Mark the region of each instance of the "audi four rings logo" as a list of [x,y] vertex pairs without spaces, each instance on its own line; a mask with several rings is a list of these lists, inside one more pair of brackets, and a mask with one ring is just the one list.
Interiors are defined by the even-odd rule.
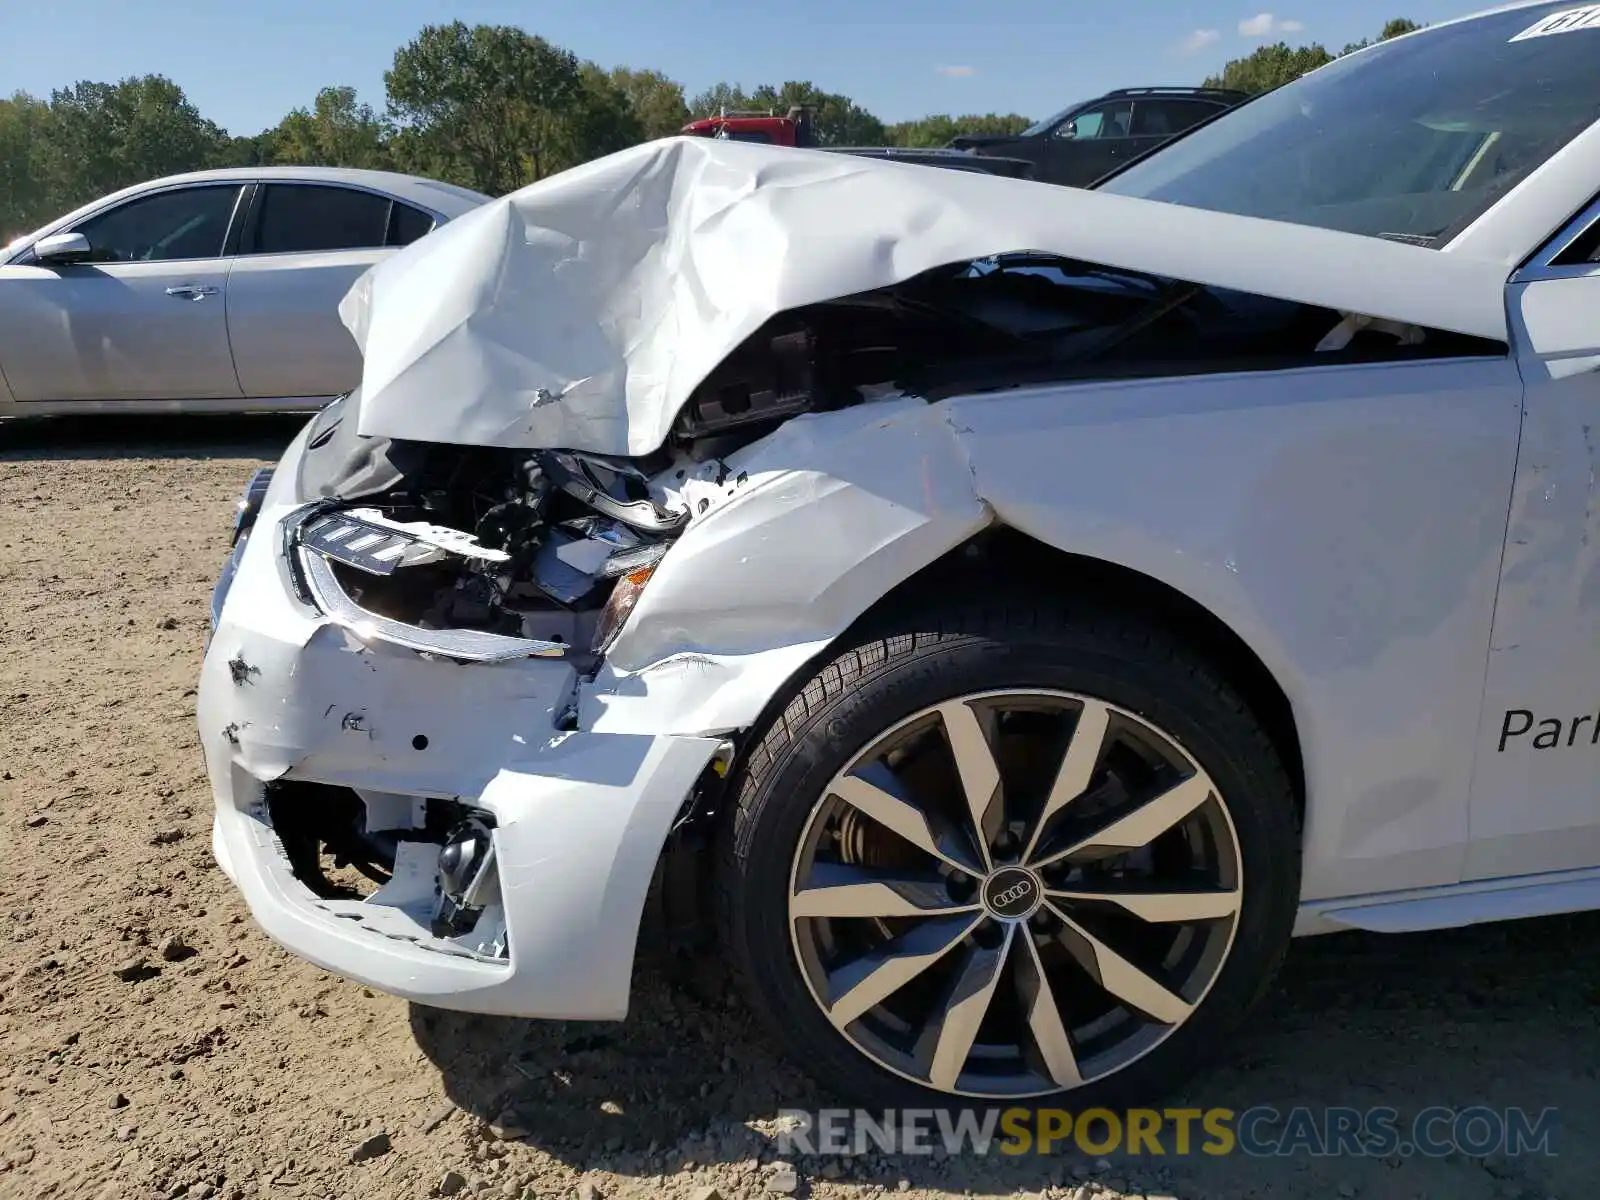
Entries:
[[1022,879],[993,898],[993,904],[997,907],[1004,907],[1028,895],[1031,891],[1033,886],[1031,881],[1027,879]]

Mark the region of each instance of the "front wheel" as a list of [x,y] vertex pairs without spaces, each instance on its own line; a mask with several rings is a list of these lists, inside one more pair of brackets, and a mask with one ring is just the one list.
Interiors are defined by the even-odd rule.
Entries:
[[1283,957],[1298,900],[1299,850],[1295,799],[1278,755],[1258,721],[1207,662],[1150,625],[1098,612],[1050,616],[1023,605],[964,607],[898,623],[887,635],[852,648],[816,672],[750,750],[737,785],[737,803],[724,842],[718,894],[724,948],[752,1003],[801,1064],[849,1101],[1037,1104],[1069,1094],[1072,1104],[1147,1104],[1180,1081],[1256,1002]]

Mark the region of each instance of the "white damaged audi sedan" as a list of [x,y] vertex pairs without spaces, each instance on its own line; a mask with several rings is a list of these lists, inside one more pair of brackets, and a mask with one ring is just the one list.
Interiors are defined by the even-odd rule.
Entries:
[[669,138],[585,165],[473,210],[368,272],[340,309],[364,356],[361,388],[317,415],[241,501],[233,552],[217,591],[197,716],[215,799],[214,854],[272,938],[330,971],[429,1006],[540,1018],[623,1019],[637,953],[708,934],[790,1054],[850,1101],[1130,1103],[1167,1091],[1250,1010],[1296,934],[1423,929],[1600,907],[1600,9],[1541,2],[1447,23],[1358,52],[1212,120],[1091,190],[731,142]]

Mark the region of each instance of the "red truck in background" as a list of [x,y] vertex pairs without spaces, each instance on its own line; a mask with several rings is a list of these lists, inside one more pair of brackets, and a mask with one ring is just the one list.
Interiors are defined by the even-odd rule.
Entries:
[[795,106],[782,117],[772,112],[722,111],[717,114],[689,122],[680,131],[685,135],[826,150],[832,152],[1020,178],[1033,178],[1034,165],[1027,160],[979,153],[966,149],[914,149],[898,147],[845,147],[819,146],[815,139],[812,112],[808,106]]
[[761,112],[722,111],[715,115],[689,122],[680,131],[685,135],[753,142],[804,148],[814,147],[810,109],[802,106],[791,107],[786,116],[778,116],[771,111]]

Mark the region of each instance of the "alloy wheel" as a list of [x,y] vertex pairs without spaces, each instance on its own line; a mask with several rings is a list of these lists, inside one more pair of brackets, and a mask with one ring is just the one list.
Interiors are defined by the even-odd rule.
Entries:
[[1242,906],[1240,845],[1222,796],[1205,771],[1175,738],[1136,714],[1086,695],[1030,689],[985,692],[951,699],[901,721],[866,745],[828,785],[803,827],[790,874],[788,912],[794,952],[811,995],[837,1031],[879,1067],[944,1094],[989,1099],[1036,1097],[1071,1089],[1120,1071],[1167,1039],[1199,1007],[1228,958]]

